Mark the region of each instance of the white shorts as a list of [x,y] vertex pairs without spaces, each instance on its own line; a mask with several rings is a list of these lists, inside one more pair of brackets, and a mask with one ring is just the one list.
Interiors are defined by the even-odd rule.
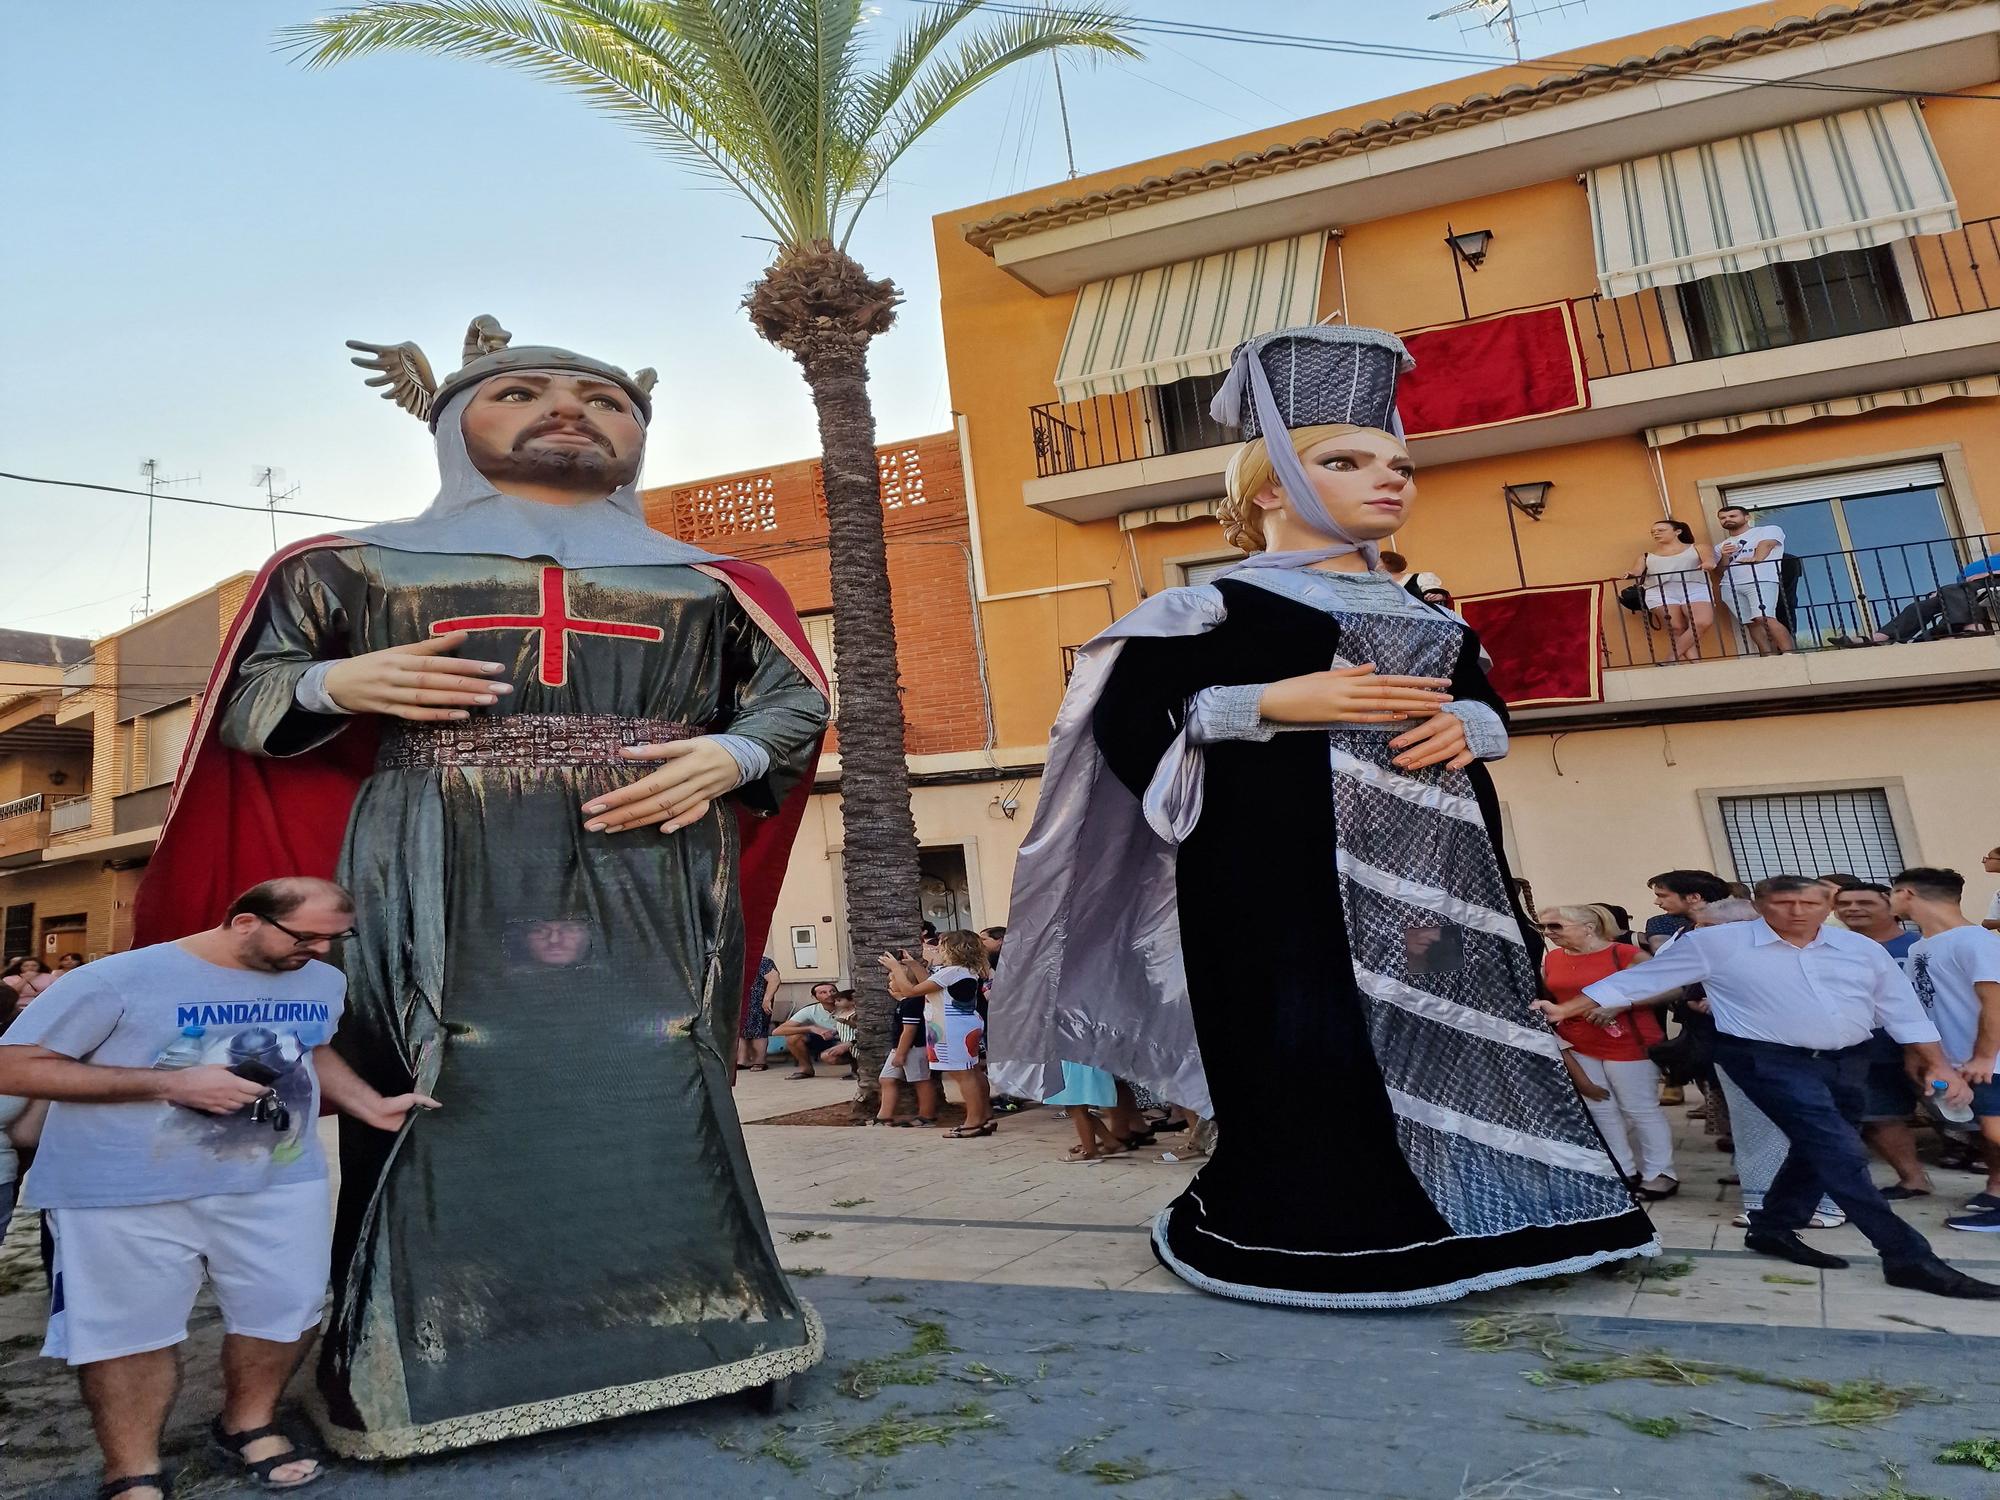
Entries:
[[913,1083],[927,1081],[933,1076],[924,1047],[912,1046],[903,1065],[899,1066],[887,1061],[880,1070],[880,1078],[907,1081]]
[[276,1342],[292,1342],[319,1325],[326,1297],[330,1258],[331,1210],[328,1184],[324,1178],[251,1192],[155,1204],[49,1210],[55,1248],[51,1317],[43,1355],[81,1365],[169,1347],[187,1338],[187,1323],[206,1273],[229,1333]]
[[1741,622],[1747,623],[1760,618],[1776,618],[1779,590],[1778,580],[1747,577],[1733,572],[1724,575],[1723,584],[1724,597],[1733,615]]

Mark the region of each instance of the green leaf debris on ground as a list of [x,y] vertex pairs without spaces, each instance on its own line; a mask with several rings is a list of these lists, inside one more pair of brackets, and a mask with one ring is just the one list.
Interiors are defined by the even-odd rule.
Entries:
[[817,1240],[829,1240],[833,1237],[829,1232],[810,1230],[788,1231],[784,1237],[788,1242],[796,1244]]
[[2000,1473],[2000,1438],[1988,1438],[1955,1441],[1940,1452],[1934,1461],[1940,1464],[1976,1466],[1989,1472]]
[[831,1200],[831,1206],[838,1209],[849,1209],[873,1203],[872,1199],[863,1197],[849,1199]]
[[1522,1372],[1530,1384],[1547,1389],[1574,1389],[1623,1380],[1638,1380],[1660,1385],[1698,1387],[1724,1381],[1783,1390],[1816,1398],[1805,1413],[1762,1413],[1765,1427],[1833,1426],[1852,1427],[1883,1421],[1919,1404],[1936,1403],[1951,1399],[1920,1386],[1895,1386],[1874,1378],[1833,1381],[1778,1375],[1750,1368],[1676,1356],[1659,1349],[1634,1352],[1599,1343],[1581,1342],[1566,1333],[1559,1319],[1543,1314],[1504,1314],[1461,1321],[1458,1326],[1461,1345],[1479,1352],[1531,1351],[1546,1362],[1546,1367]]
[[870,1399],[884,1388],[894,1386],[929,1386],[942,1376],[942,1356],[959,1352],[949,1343],[943,1323],[904,1317],[900,1319],[913,1330],[911,1340],[904,1349],[851,1364],[842,1371],[837,1387],[842,1393],[856,1399]]

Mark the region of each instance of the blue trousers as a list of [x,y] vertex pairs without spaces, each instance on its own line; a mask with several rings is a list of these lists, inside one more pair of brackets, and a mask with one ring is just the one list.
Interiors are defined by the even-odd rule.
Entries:
[[1872,1181],[1859,1127],[1865,1113],[1870,1048],[1866,1042],[1843,1050],[1817,1051],[1716,1034],[1714,1062],[1744,1094],[1776,1124],[1791,1145],[1786,1160],[1767,1191],[1762,1209],[1751,1213],[1752,1231],[1791,1232],[1806,1227],[1823,1191],[1876,1248],[1885,1265],[1924,1263],[1936,1258],[1925,1236],[1899,1218]]

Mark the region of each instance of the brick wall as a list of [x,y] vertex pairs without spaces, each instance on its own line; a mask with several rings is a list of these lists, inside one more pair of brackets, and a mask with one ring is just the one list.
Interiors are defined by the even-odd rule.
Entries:
[[[975,641],[965,492],[956,434],[944,433],[879,447],[890,578],[910,754],[928,754],[980,749],[986,745],[986,724]],[[643,497],[648,524],[697,546],[763,564],[780,580],[802,616],[832,609],[822,473],[818,461],[800,462],[645,491]]]

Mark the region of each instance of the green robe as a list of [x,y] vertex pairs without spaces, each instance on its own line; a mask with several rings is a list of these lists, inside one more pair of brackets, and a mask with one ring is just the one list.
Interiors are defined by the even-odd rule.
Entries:
[[[371,1458],[431,1452],[690,1401],[783,1378],[817,1360],[823,1335],[778,1266],[727,1083],[744,973],[735,810],[726,798],[679,832],[587,833],[582,804],[645,775],[646,764],[548,765],[573,721],[548,717],[528,726],[518,764],[493,764],[490,750],[466,751],[467,764],[403,766],[402,722],[384,719],[376,767],[353,805],[339,875],[356,897],[358,936],[344,947],[349,1006],[335,1048],[380,1092],[434,1092],[443,1109],[416,1113],[398,1136],[344,1120],[332,1315],[320,1358],[318,1419],[335,1452]],[[824,697],[715,576],[681,564],[561,570],[543,560],[415,553],[360,546],[311,552],[280,566],[226,692],[219,731],[227,745],[261,755],[299,754],[344,731],[351,721],[300,710],[294,689],[312,661],[422,641],[440,621],[561,616],[568,628],[529,623],[477,629],[461,656],[502,661],[514,691],[480,717],[598,715],[746,735],[770,752],[771,771],[733,796],[767,812],[807,773],[828,713]]]

